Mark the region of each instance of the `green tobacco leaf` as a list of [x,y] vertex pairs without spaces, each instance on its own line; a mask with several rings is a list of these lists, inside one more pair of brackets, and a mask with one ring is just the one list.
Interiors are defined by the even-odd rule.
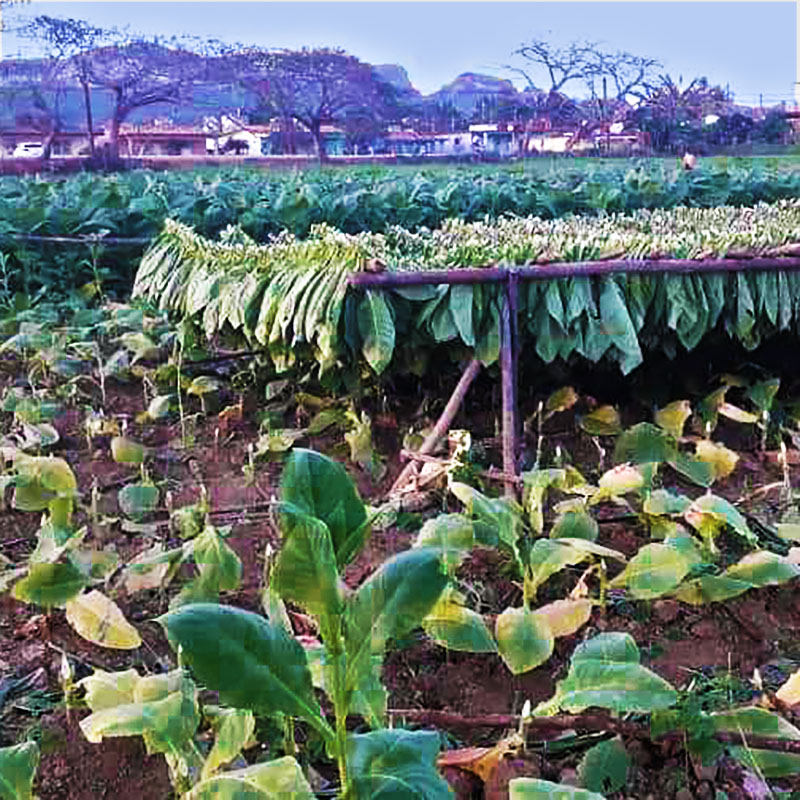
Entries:
[[203,779],[184,796],[183,800],[275,800],[285,798],[293,800],[314,800],[315,795],[300,766],[292,756],[285,756],[279,759],[256,764],[252,766]]
[[619,464],[628,462],[638,464],[657,462],[672,461],[677,458],[677,446],[673,437],[661,428],[646,422],[642,422],[628,429],[618,437],[615,448],[614,457],[615,462]]
[[151,484],[138,483],[127,485],[118,491],[118,502],[122,512],[136,521],[142,521],[146,516],[157,508],[159,500],[159,490]]
[[550,538],[574,538],[595,541],[599,533],[599,525],[593,516],[585,511],[568,511],[558,516],[550,533]]
[[757,539],[750,530],[744,517],[730,502],[721,497],[711,494],[705,494],[695,500],[685,514],[687,518],[691,515],[697,513],[703,515],[708,515],[715,519],[728,525],[736,532],[752,544],[757,544]]
[[204,709],[204,716],[211,716],[211,721],[215,734],[214,745],[205,760],[202,768],[201,781],[209,778],[222,766],[234,760],[253,736],[255,729],[255,718],[250,710],[218,708],[211,715],[211,708],[207,705]]
[[725,571],[724,576],[735,580],[749,583],[752,587],[761,587],[769,585],[778,585],[789,581],[800,575],[800,567],[792,563],[788,559],[770,551],[763,550],[748,554],[731,566]]
[[395,729],[374,731],[370,733],[349,735],[347,743],[348,777],[352,783],[344,796],[345,800],[362,800],[400,798],[427,800],[450,800],[452,793],[448,784],[437,771],[436,761],[441,741],[439,734],[433,731],[413,731]]
[[118,463],[125,463],[140,464],[144,462],[146,451],[145,446],[124,436],[117,436],[112,438],[110,445],[113,459]]
[[441,514],[436,517],[426,521],[418,533],[413,547],[432,547],[440,550],[445,564],[450,568],[455,568],[460,564],[467,552],[471,550],[475,544],[474,523],[462,514]]
[[344,618],[347,661],[346,687],[349,692],[358,689],[371,674],[373,666],[373,656],[382,656],[388,639],[401,636],[420,624],[434,606],[447,584],[447,576],[437,551],[431,548],[415,548],[400,553],[386,562],[353,594],[347,599]]
[[578,788],[565,784],[557,784],[546,780],[530,778],[513,778],[509,783],[509,800],[605,800],[603,795],[584,789]]
[[586,752],[578,767],[578,776],[583,787],[592,791],[610,793],[620,790],[627,782],[631,761],[623,743],[618,738],[599,743]]
[[327,738],[333,734],[320,715],[303,649],[281,626],[255,614],[233,607],[208,603],[189,604],[158,618],[175,650],[181,648],[183,658],[196,677],[204,686],[219,693],[221,701],[233,707],[249,709],[266,714],[281,712],[306,719]]
[[497,648],[482,616],[464,605],[465,599],[454,590],[447,588],[433,608],[422,622],[423,630],[438,644],[451,650],[466,652],[496,652]]
[[516,543],[522,524],[522,514],[517,505],[503,498],[489,498],[469,485],[454,481],[450,485],[450,490],[466,507],[467,514],[472,517],[496,530],[498,539],[513,549]]
[[297,448],[287,458],[281,481],[280,494],[281,500],[318,519],[326,525],[332,538],[337,564],[340,569],[352,560],[361,549],[368,533],[368,523],[366,509],[345,469],[338,463],[325,456],[310,450]]
[[524,608],[507,608],[497,617],[495,631],[498,651],[509,670],[515,675],[526,672],[545,662],[552,654],[554,646],[554,639],[552,631],[545,618]]
[[32,564],[26,577],[16,583],[13,588],[12,595],[15,599],[36,604],[49,608],[63,605],[82,590],[88,583],[87,577],[70,562],[58,563],[40,563]]
[[582,429],[591,435],[602,436],[610,436],[619,434],[622,430],[621,421],[617,409],[612,406],[606,405],[597,408],[580,419],[579,424]]
[[800,774],[800,755],[793,753],[784,753],[770,750],[754,749],[742,746],[730,746],[729,751],[731,756],[750,769],[766,778],[777,778]]
[[741,732],[745,737],[754,736],[786,740],[800,740],[800,730],[779,715],[757,706],[754,706],[713,713],[710,715],[714,731],[737,733]]
[[238,556],[223,539],[212,525],[207,525],[201,534],[194,539],[193,555],[204,590],[215,597],[222,591],[235,591],[240,585],[242,573],[242,564]]
[[579,563],[588,557],[588,550],[574,548],[571,543],[561,539],[538,539],[530,550],[529,559],[530,568],[527,576],[531,587],[534,591],[552,575],[558,572],[565,567]]
[[688,455],[683,452],[679,452],[676,459],[669,463],[674,469],[697,485],[704,487],[709,487],[714,481],[715,473],[713,465]]
[[752,385],[747,392],[747,397],[762,411],[769,411],[772,407],[775,396],[780,387],[780,378],[772,378]]
[[663,595],[673,590],[689,572],[693,563],[685,554],[665,544],[654,543],[643,546],[628,563],[624,571],[610,582],[612,587],[626,587],[634,599],[652,599]]
[[684,513],[691,504],[691,500],[687,497],[664,489],[656,489],[650,493],[643,503],[643,511],[648,514],[655,515],[671,515]]
[[40,754],[38,745],[33,741],[29,741],[9,747],[0,748],[0,799],[5,800],[36,800],[33,791],[33,783],[39,763]]
[[383,293],[379,290],[367,289],[358,307],[358,329],[363,341],[362,352],[365,358],[376,374],[381,374],[391,360],[395,345],[395,327],[391,312]]
[[471,347],[475,346],[475,333],[473,325],[473,287],[468,284],[457,284],[450,287],[450,297],[449,308],[454,320],[460,336],[465,345]]
[[271,585],[283,599],[296,602],[310,613],[320,616],[328,614],[337,615],[341,612],[343,597],[339,584],[339,578],[331,535],[326,525],[318,519],[299,510],[288,504],[282,504],[281,513],[283,543],[271,575]]
[[603,633],[578,646],[572,656],[569,673],[566,678],[558,683],[555,696],[549,701],[540,705],[534,713],[538,715],[555,713],[559,707],[573,714],[593,706],[609,709],[618,713],[631,712],[646,713],[674,705],[677,700],[677,693],[671,685],[639,663],[639,651],[633,638],[628,633]]
[[674,596],[684,602],[694,605],[701,605],[707,603],[723,601],[744,593],[754,587],[749,581],[736,580],[723,575],[706,575],[683,584],[674,592]]

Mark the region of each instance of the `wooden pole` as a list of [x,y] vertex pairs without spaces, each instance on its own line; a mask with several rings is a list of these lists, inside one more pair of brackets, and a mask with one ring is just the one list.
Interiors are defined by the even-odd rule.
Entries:
[[[512,299],[512,289],[509,281],[504,288],[504,294],[501,312],[501,331],[500,354],[502,400],[502,425],[503,473],[516,476],[516,454],[517,450],[516,441],[517,426],[516,421],[516,402],[514,364],[515,343],[512,333],[511,307],[517,305]],[[505,486],[505,496],[512,498],[516,497],[516,482],[508,482]]]
[[[470,385],[480,370],[481,362],[477,359],[473,359],[466,368],[445,407],[433,430],[426,438],[418,451],[420,455],[429,455],[433,450],[438,442],[447,432],[460,407],[464,397]],[[396,493],[414,472],[416,463],[412,460],[403,469],[390,490],[390,494]]]

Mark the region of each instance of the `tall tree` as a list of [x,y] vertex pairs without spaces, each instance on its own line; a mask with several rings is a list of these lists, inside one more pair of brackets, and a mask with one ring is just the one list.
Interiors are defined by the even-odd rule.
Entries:
[[74,78],[80,84],[83,95],[87,133],[89,140],[90,154],[94,157],[94,140],[89,69],[90,53],[108,34],[102,29],[84,21],[67,18],[57,18],[46,15],[39,15],[22,27],[19,32],[22,36],[37,40],[43,44],[47,52],[47,59],[50,64],[50,79],[59,82],[67,82]]
[[268,51],[252,50],[239,56],[239,81],[256,94],[265,110],[269,113],[291,123],[298,122],[310,132],[314,140],[319,157],[324,160],[326,153],[323,125],[341,123],[349,117],[380,119],[390,119],[398,113],[393,88],[378,77],[371,66],[339,49],[315,49]]
[[112,109],[109,122],[109,156],[112,161],[119,159],[119,133],[121,125],[134,110],[160,104],[190,104],[194,83],[208,79],[213,60],[200,53],[187,49],[183,42],[176,39],[166,40],[155,38],[150,40],[138,37],[128,38],[115,31],[115,43],[88,52],[86,63],[88,79],[92,86],[107,90],[112,95]]

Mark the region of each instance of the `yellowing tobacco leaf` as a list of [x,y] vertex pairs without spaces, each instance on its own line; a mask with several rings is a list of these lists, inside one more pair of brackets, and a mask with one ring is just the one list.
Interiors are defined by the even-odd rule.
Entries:
[[654,417],[657,424],[668,433],[676,438],[680,438],[682,436],[685,423],[692,413],[691,406],[688,400],[678,400],[670,403],[666,406],[655,413]]
[[108,672],[98,669],[91,675],[77,682],[77,686],[85,688],[85,700],[90,709],[95,712],[114,707],[133,703],[135,688],[141,678],[134,668],[121,672]]
[[718,413],[728,418],[741,423],[748,424],[752,424],[758,421],[758,415],[746,411],[727,402],[722,402],[718,408]]
[[590,599],[559,599],[535,610],[535,614],[543,617],[547,622],[555,638],[570,635],[574,633],[587,623],[591,615],[593,605]]
[[712,442],[708,440],[701,440],[696,443],[696,458],[711,465],[713,469],[715,479],[728,477],[734,470],[739,459],[738,454],[721,444]]
[[580,421],[580,426],[583,430],[591,435],[603,436],[618,435],[622,430],[622,426],[618,411],[613,406],[605,405],[597,408],[585,416]]
[[776,693],[776,698],[787,705],[792,706],[800,704],[800,670],[794,672],[780,688]]
[[97,590],[79,595],[66,602],[66,617],[71,626],[85,639],[101,646],[118,649],[136,649],[142,644],[139,633],[125,618],[118,606],[109,598]]
[[565,386],[552,393],[548,398],[545,404],[548,417],[552,415],[572,408],[578,400],[578,395],[572,386]]

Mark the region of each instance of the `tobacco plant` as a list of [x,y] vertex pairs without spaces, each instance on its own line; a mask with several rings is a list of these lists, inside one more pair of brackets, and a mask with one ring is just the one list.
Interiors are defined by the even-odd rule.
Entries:
[[[348,590],[341,579],[343,569],[359,553],[368,536],[371,519],[343,467],[314,451],[295,449],[288,458],[282,479],[278,516],[283,545],[269,568],[269,582],[263,594],[267,617],[227,605],[196,603],[184,605],[158,618],[184,666],[201,686],[216,691],[222,703],[241,714],[256,713],[302,719],[320,735],[337,763],[343,798],[370,798],[393,792],[436,798],[449,796],[449,788],[433,767],[440,742],[436,733],[385,729],[386,692],[380,681],[380,668],[387,643],[420,624],[445,589],[448,579],[440,549],[422,547],[401,553],[388,560],[356,590]],[[165,734],[181,703],[191,712],[195,689],[181,669],[172,674],[171,710],[158,713],[160,743],[171,737],[171,745],[157,744],[167,755],[174,774],[193,784],[186,798],[211,797],[212,788],[245,780],[241,770],[196,780],[201,762],[191,743],[194,728]],[[128,735],[157,718],[140,706],[130,707],[130,691],[100,718],[100,710],[82,723],[88,736]],[[320,639],[311,642],[294,637],[283,603],[294,602],[315,619]],[[358,713],[373,730],[362,734],[347,734],[347,718]],[[332,720],[325,714],[313,689],[323,689],[333,709]],[[291,756],[282,763],[293,764],[292,779],[300,786],[296,765]],[[118,675],[100,679],[118,684],[124,676]],[[305,786],[297,796],[312,796]],[[186,718],[192,725],[196,715],[193,711]]]

